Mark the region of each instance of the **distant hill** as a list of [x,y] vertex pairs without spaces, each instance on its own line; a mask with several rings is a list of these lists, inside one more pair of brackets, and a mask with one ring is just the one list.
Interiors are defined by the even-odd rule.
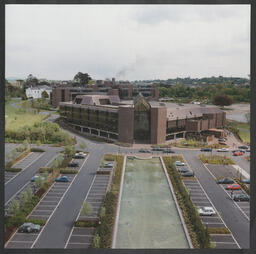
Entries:
[[6,80],[11,81],[20,80],[24,80],[27,78],[15,77],[6,77]]

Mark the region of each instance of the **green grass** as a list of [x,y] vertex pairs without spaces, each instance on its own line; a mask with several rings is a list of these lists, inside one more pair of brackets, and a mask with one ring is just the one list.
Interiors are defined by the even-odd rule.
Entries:
[[250,124],[248,123],[239,122],[232,120],[227,120],[227,124],[228,126],[232,126],[234,128],[238,129],[238,134],[241,139],[244,143],[250,143]]
[[30,112],[26,112],[26,110],[20,107],[21,108],[17,108],[10,105],[12,103],[16,101],[12,100],[10,102],[5,105],[5,129],[15,131],[25,126],[25,125],[30,126],[31,126],[36,122],[42,121],[44,119],[45,115],[41,115],[32,113]]

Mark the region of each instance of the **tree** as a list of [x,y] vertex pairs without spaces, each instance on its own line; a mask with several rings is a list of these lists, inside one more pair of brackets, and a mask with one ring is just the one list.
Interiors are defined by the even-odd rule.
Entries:
[[44,181],[42,177],[37,177],[39,178],[36,178],[35,182],[35,186],[38,188],[41,188],[43,184]]
[[14,215],[15,214],[19,211],[20,206],[19,202],[15,199],[13,199],[13,200],[10,205],[9,204],[8,211],[9,213]]
[[92,211],[92,207],[90,203],[86,201],[84,201],[83,204],[81,212],[81,214],[87,216],[85,215],[89,215]]
[[41,95],[41,97],[45,99],[49,98],[49,96],[47,92],[45,91],[43,91]]
[[100,248],[100,237],[97,233],[94,237],[93,242],[93,247],[96,248]]
[[73,146],[68,145],[67,146],[66,145],[64,149],[64,153],[66,156],[70,156],[69,157],[74,155],[75,153],[75,147]]
[[28,200],[31,200],[33,196],[33,193],[31,187],[29,187],[26,189]]
[[78,85],[83,85],[88,84],[91,79],[91,77],[87,74],[89,73],[85,73],[79,72],[74,76],[74,81],[78,83],[80,84]]
[[85,141],[81,141],[80,145],[79,143],[79,149],[80,147],[83,151],[86,147],[86,145]]
[[41,141],[39,140],[38,141],[37,139],[36,144],[39,148],[41,145]]
[[103,206],[100,211],[100,218],[103,218],[105,216],[106,210],[104,206]]
[[28,200],[28,195],[26,191],[22,191],[20,195],[20,206],[24,206],[24,205]]
[[227,106],[231,105],[233,102],[231,98],[225,95],[217,95],[219,96],[215,96],[213,100],[213,103],[214,105]]

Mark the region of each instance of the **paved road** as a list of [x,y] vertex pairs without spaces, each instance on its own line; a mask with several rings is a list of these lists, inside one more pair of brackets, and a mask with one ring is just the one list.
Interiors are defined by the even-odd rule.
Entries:
[[195,151],[186,151],[184,150],[180,152],[194,171],[200,183],[201,184],[214,205],[221,215],[226,224],[232,232],[235,238],[241,247],[242,248],[249,248],[249,242],[250,234],[249,229],[250,223],[244,216],[227,194],[220,186],[216,184],[213,178],[198,158],[195,156],[197,152]]
[[40,167],[44,167],[59,151],[63,150],[63,148],[55,147],[48,147],[46,151],[42,156],[28,167],[9,182],[5,185],[5,202],[6,202],[16,193],[34,176]]

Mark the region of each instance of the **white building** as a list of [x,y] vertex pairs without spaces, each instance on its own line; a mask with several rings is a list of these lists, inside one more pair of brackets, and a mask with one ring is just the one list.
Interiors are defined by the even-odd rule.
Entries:
[[52,92],[52,88],[45,85],[41,86],[39,86],[27,88],[26,90],[26,94],[27,98],[31,98],[35,99],[42,98],[42,92],[45,91],[46,91],[50,99],[50,93]]

